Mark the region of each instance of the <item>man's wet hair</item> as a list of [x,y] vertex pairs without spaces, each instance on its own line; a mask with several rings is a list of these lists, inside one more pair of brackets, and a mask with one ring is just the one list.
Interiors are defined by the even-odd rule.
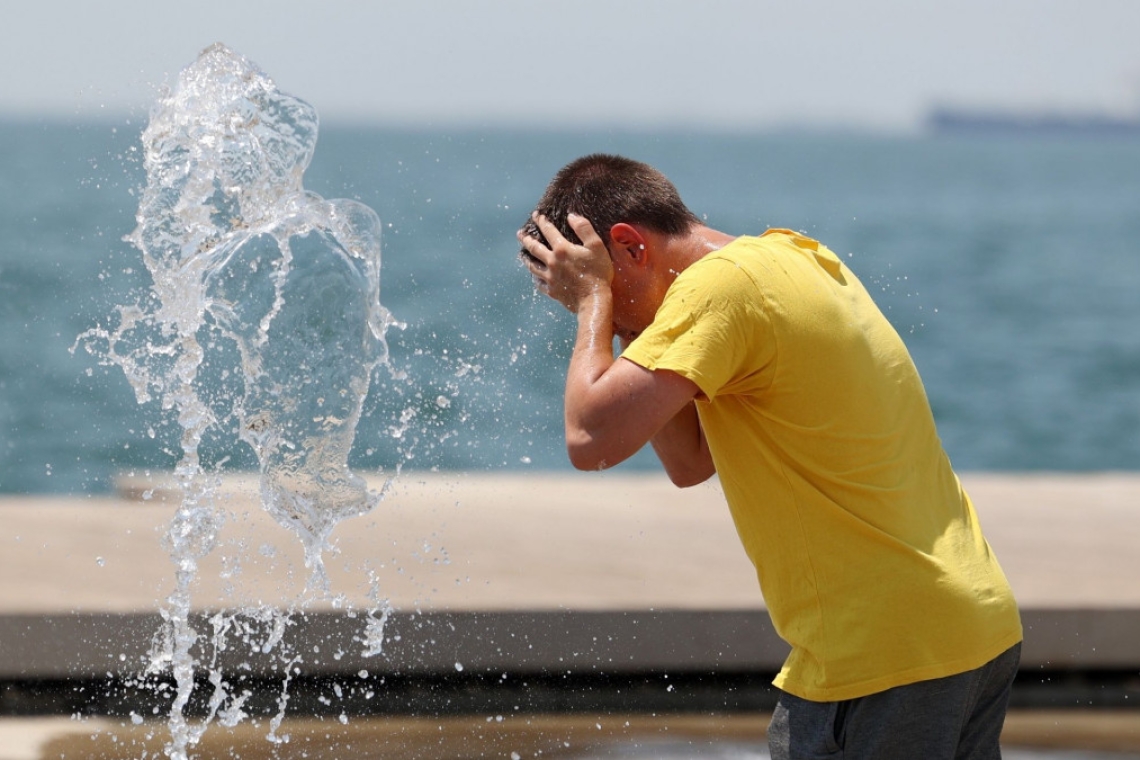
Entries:
[[[675,186],[658,170],[647,164],[616,155],[590,154],[569,163],[554,176],[535,209],[557,227],[563,236],[576,243],[581,242],[565,219],[570,212],[587,218],[608,246],[611,228],[618,223],[640,225],[656,232],[668,235],[683,234],[702,222],[683,202]],[[524,233],[543,242],[547,242],[530,218],[523,227]]]

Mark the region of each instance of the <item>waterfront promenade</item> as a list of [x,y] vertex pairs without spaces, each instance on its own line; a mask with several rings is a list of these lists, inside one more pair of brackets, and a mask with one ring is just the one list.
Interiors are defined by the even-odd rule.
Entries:
[[[756,583],[716,483],[678,491],[661,476],[605,473],[511,474],[404,473],[373,513],[343,522],[333,534],[335,551],[326,558],[335,600],[314,601],[296,630],[331,631],[384,598],[394,610],[383,657],[363,659],[357,650],[309,663],[319,673],[389,672],[414,677],[457,671],[588,674],[602,669],[610,673],[773,672],[786,651],[770,629]],[[0,574],[0,679],[90,678],[137,669],[156,627],[156,610],[173,587],[173,567],[161,541],[177,502],[169,483],[125,477],[116,495],[87,498],[11,496],[0,499]],[[985,531],[1019,598],[1027,628],[1022,671],[1140,671],[1140,476],[1132,474],[1049,475],[969,474],[963,476]],[[253,478],[226,479],[217,506],[227,515],[217,549],[203,562],[194,594],[195,609],[294,605],[307,579],[298,540],[259,510]],[[1109,721],[1116,748],[1140,749],[1140,709]],[[1010,731],[1046,736],[1039,712],[1011,720]],[[1073,716],[1051,718],[1056,741],[1076,735],[1063,724]],[[0,720],[0,742],[23,723]]]
[[[681,491],[660,476],[594,473],[487,475],[411,472],[398,477],[375,512],[343,522],[332,535],[338,553],[328,562],[334,590],[358,604],[369,604],[360,568],[374,567],[381,593],[398,609],[498,610],[503,609],[755,609],[764,604],[716,482]],[[125,477],[117,495],[98,497],[2,496],[0,571],[10,581],[0,588],[0,614],[97,611],[124,612],[153,611],[172,586],[172,566],[160,539],[178,502],[168,482]],[[968,474],[962,477],[987,535],[1024,608],[1140,608],[1140,474],[1049,475]],[[203,565],[196,600],[203,607],[292,599],[304,584],[299,541],[261,512],[254,477],[235,477],[224,482],[217,505],[227,516],[218,547]]]

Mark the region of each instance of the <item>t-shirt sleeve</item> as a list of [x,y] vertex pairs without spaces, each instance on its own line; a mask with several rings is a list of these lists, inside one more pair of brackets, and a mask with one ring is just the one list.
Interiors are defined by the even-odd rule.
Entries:
[[692,380],[709,401],[723,393],[763,390],[776,352],[770,321],[764,310],[762,295],[753,280],[732,261],[706,258],[687,269],[671,286],[651,325],[626,348],[621,356],[649,370],[670,370]]

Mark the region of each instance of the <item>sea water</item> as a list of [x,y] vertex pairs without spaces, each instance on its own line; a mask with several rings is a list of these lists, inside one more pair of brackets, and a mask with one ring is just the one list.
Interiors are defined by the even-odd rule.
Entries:
[[[687,203],[716,228],[744,234],[773,226],[798,228],[826,243],[850,263],[907,342],[923,377],[945,445],[957,469],[968,471],[1140,470],[1140,331],[1130,328],[1140,320],[1140,139],[858,134],[566,131],[430,124],[409,128],[327,123],[304,183],[327,197],[351,197],[383,212],[385,305],[409,326],[388,333],[392,362],[412,379],[389,394],[368,394],[349,461],[358,470],[376,472],[411,454],[408,468],[473,471],[566,470],[560,411],[570,326],[558,306],[535,296],[518,261],[514,234],[550,177],[563,163],[589,151],[615,151],[655,163],[674,179]],[[120,241],[136,224],[137,188],[145,182],[138,139],[146,114],[100,122],[0,123],[0,493],[109,493],[121,472],[170,471],[181,456],[180,431],[135,402],[118,367],[98,367],[85,352],[68,353],[75,337],[150,283],[136,251]],[[209,467],[226,458],[231,469],[258,469],[256,457],[244,441],[206,431],[199,453]],[[621,467],[644,470],[658,467],[648,452]],[[406,414],[414,423],[395,436]]]
[[[170,716],[169,757],[182,760],[215,717],[230,725],[242,718],[245,695],[231,694],[219,674],[194,652],[221,650],[237,634],[263,654],[280,650],[284,683],[280,711],[268,734],[275,741],[287,700],[285,689],[304,659],[283,645],[290,613],[269,607],[213,617],[210,632],[197,632],[190,624],[192,594],[200,560],[214,549],[224,515],[216,503],[219,468],[204,468],[198,451],[208,430],[227,432],[254,452],[258,463],[262,507],[301,540],[310,577],[304,602],[331,594],[322,556],[331,530],[344,518],[368,513],[380,499],[349,467],[348,458],[374,371],[387,360],[386,332],[394,320],[380,302],[380,220],[370,208],[354,200],[326,200],[303,187],[303,178],[317,144],[318,114],[309,104],[283,92],[250,61],[219,43],[202,52],[157,104],[142,135],[146,176],[131,242],[141,254],[152,283],[137,302],[119,307],[109,326],[89,330],[79,340],[91,353],[123,370],[140,404],[155,402],[177,420],[180,458],[173,470],[182,499],[165,539],[176,569],[176,587],[162,611],[166,625],[156,639],[150,672],[172,671],[176,685]],[[205,719],[194,723],[185,717],[197,669],[210,668],[213,690]],[[373,655],[382,648],[385,609],[366,615],[365,648]],[[257,625],[237,623],[242,614]]]

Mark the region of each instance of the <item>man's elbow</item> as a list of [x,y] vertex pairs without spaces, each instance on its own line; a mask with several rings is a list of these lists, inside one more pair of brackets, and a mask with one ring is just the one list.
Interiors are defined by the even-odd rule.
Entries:
[[679,488],[689,488],[707,482],[715,473],[715,467],[711,466],[704,467],[667,468],[666,471],[673,485]]
[[618,462],[607,461],[603,453],[595,447],[567,443],[567,452],[570,462],[575,469],[586,471],[603,470],[613,466]]
[[633,452],[623,452],[620,442],[589,434],[584,431],[573,432],[568,430],[566,438],[566,449],[570,462],[577,470],[603,470],[613,467],[628,458]]

